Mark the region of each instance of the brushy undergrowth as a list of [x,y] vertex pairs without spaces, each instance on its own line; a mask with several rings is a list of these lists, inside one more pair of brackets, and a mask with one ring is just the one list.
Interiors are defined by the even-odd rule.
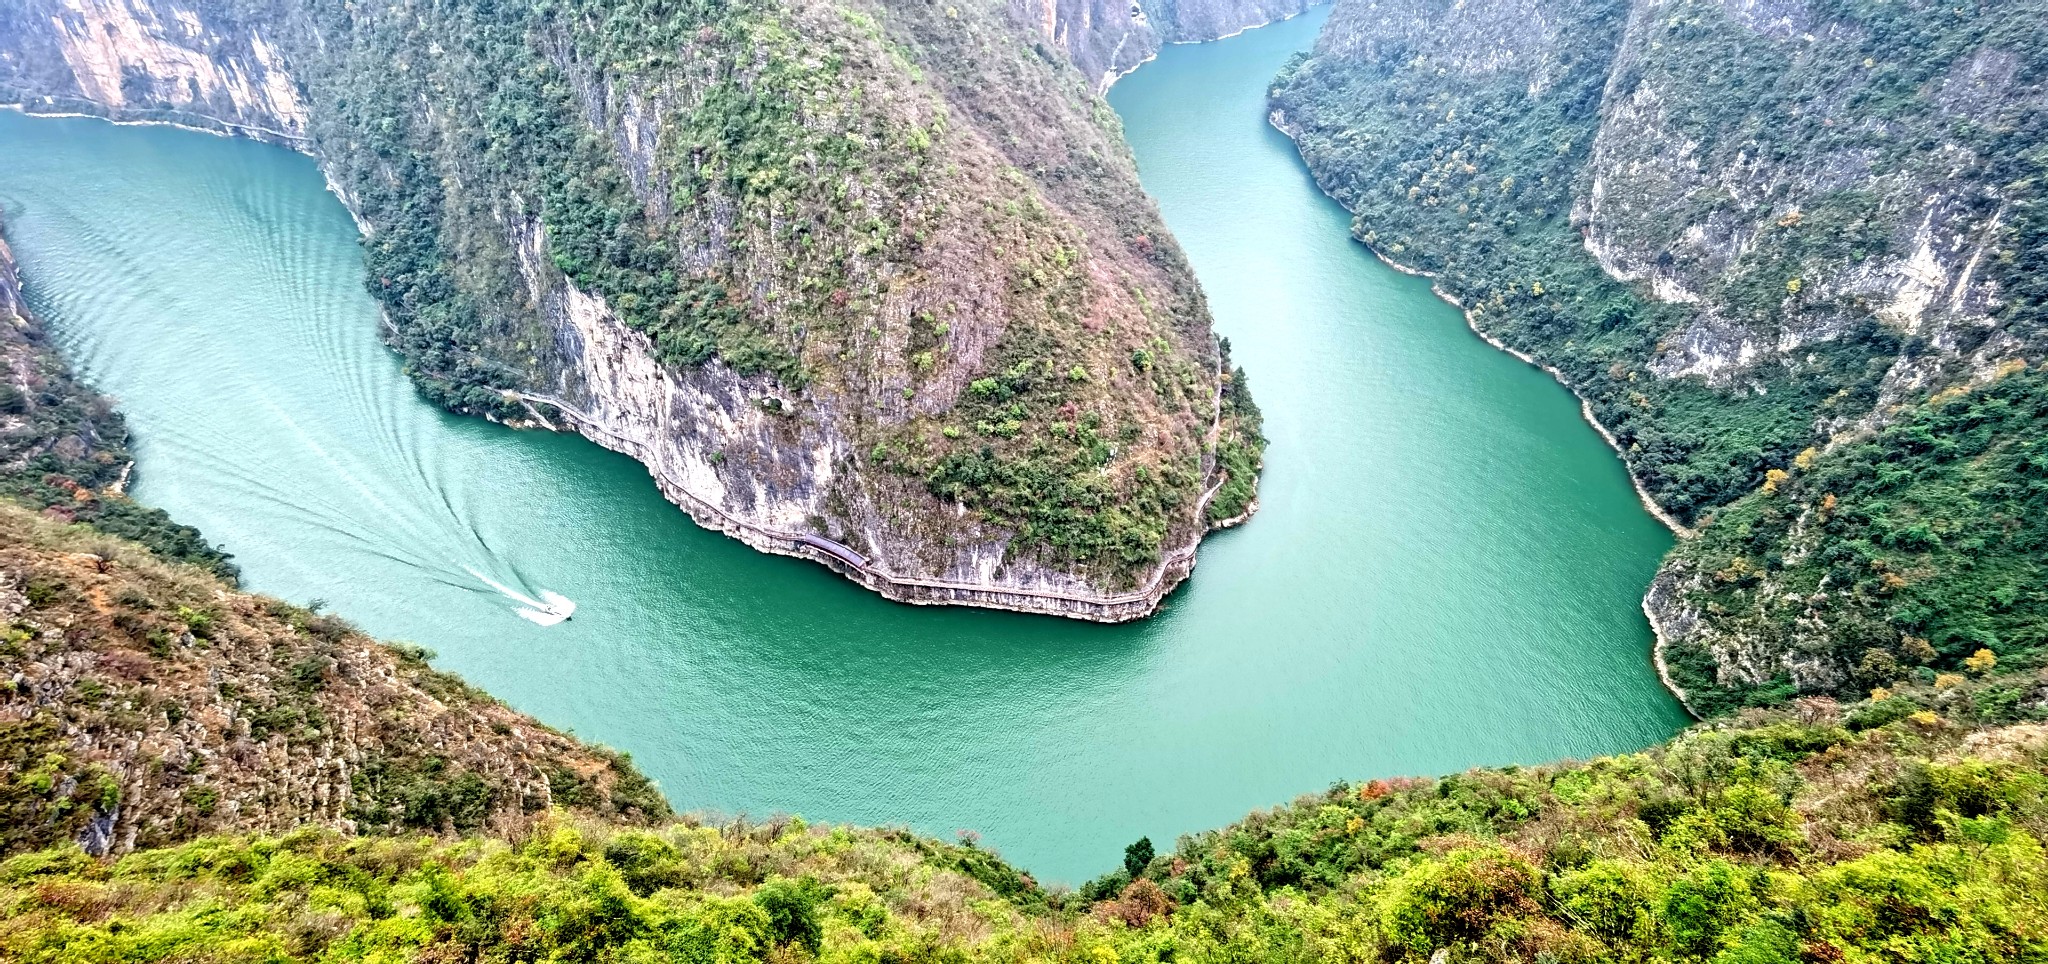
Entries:
[[1121,869],[1074,891],[1044,887],[971,842],[944,844],[901,831],[809,826],[800,820],[628,829],[561,815],[509,837],[348,839],[312,831],[276,838],[209,838],[102,863],[70,847],[19,855],[0,867],[0,958],[30,962],[181,961],[1075,961],[1549,961],[2033,961],[2048,951],[2048,726],[1972,727],[1971,688],[1904,690],[1846,706],[1822,698],[1696,730],[1652,751],[1538,768],[1479,769],[1450,777],[1345,783],[1154,854],[1148,840],[1132,845]]

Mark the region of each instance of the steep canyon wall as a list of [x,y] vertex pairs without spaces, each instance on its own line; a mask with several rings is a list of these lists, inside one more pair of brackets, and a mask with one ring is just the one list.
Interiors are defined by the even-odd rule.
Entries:
[[2048,8],[2028,1],[1953,8],[1811,0],[1347,1],[1338,4],[1313,54],[1281,77],[1272,106],[1324,187],[1356,213],[1356,234],[1385,257],[1433,272],[1484,332],[1558,370],[1612,434],[1643,489],[1700,537],[1680,543],[1649,598],[1676,676],[1708,710],[1794,691],[1846,692],[1959,666],[1978,651],[2018,655],[2034,648],[2040,602],[2024,590],[2041,564],[2023,452],[2042,415],[2035,388],[2044,345],[2042,184]]
[[[1146,615],[1186,573],[1208,522],[1250,508],[1209,504],[1224,477],[1219,451],[1257,451],[1257,421],[1213,339],[1198,287],[1137,183],[1128,153],[1083,70],[1035,49],[1011,7],[766,3],[708,10],[667,2],[554,10],[460,5],[429,14],[383,3],[330,11],[291,4],[154,0],[27,0],[0,13],[0,90],[28,109],[176,123],[260,137],[313,152],[366,232],[372,290],[385,304],[391,340],[434,401],[512,423],[571,428],[645,462],[665,492],[700,521],[769,551],[816,558],[901,601],[976,604],[1113,621]],[[805,545],[806,536],[850,548],[850,558]]]

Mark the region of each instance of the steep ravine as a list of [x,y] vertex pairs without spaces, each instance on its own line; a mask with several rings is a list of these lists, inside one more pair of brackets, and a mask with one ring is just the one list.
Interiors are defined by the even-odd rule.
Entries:
[[[1643,658],[1651,643],[1636,602],[1670,538],[1637,507],[1619,466],[1554,382],[1473,340],[1426,286],[1359,256],[1341,211],[1315,191],[1262,111],[1268,79],[1322,24],[1320,11],[1216,44],[1173,46],[1112,90],[1145,175],[1197,267],[1236,357],[1253,371],[1274,445],[1258,522],[1203,546],[1202,572],[1157,617],[1116,627],[894,605],[814,565],[770,556],[692,524],[650,485],[645,467],[569,433],[507,430],[425,406],[378,337],[353,225],[308,158],[266,146],[172,130],[0,115],[0,205],[9,211],[31,298],[88,377],[119,398],[138,435],[138,498],[169,509],[235,550],[253,588],[293,600],[323,599],[380,636],[432,644],[445,667],[548,722],[624,748],[680,802],[724,811],[911,826],[941,836],[967,826],[1045,879],[1079,881],[1138,835],[1165,840],[1345,774],[1388,775],[1626,751],[1664,738],[1683,721]],[[581,604],[572,622],[536,628],[469,569],[530,595],[556,590]]]
[[[11,5],[0,18],[0,91],[33,112],[83,112],[249,135],[314,153],[371,240],[373,291],[386,301],[390,338],[437,401],[517,424],[570,428],[645,463],[666,495],[700,521],[766,551],[813,558],[901,602],[978,605],[1115,622],[1147,615],[1187,574],[1211,520],[1250,512],[1229,467],[1255,472],[1257,427],[1234,397],[1193,278],[1130,173],[1128,154],[1071,67],[983,52],[1037,29],[1078,38],[1105,22],[1087,12],[1013,24],[978,8],[934,24],[876,7],[887,32],[845,29],[865,15],[800,4],[703,26],[682,69],[654,54],[636,71],[577,22],[523,28],[589,127],[610,149],[569,186],[616,183],[639,209],[551,195],[526,147],[480,167],[460,143],[500,135],[463,119],[520,94],[487,92],[481,58],[532,56],[516,46],[444,51],[370,9],[331,17],[280,3],[245,9],[92,1]],[[836,101],[777,72],[706,75],[696,66],[760,23],[783,23],[836,60],[794,62],[793,72],[860,71],[864,103]],[[786,141],[814,164],[828,145],[856,142],[842,175],[816,172],[844,198],[805,228],[804,192],[753,194],[754,180],[702,183],[725,150],[780,150]],[[726,147],[681,154],[724,96],[806,99],[798,129],[759,125]],[[675,236],[677,266],[657,278],[644,268],[670,241],[642,251],[581,247],[591,211]],[[1200,39],[1293,11],[1188,9],[1170,37]],[[453,113],[399,93],[383,107],[376,98],[428,74]],[[918,138],[930,163],[871,142],[875,136]],[[495,38],[491,24],[450,19],[445,31]],[[710,333],[673,335],[655,310]],[[393,75],[375,63],[395,55],[413,65]],[[1039,130],[1029,142],[998,132],[1005,125]],[[682,293],[647,299],[642,289],[682,284]],[[418,111],[393,129],[388,111]],[[843,125],[846,143],[817,139]]]

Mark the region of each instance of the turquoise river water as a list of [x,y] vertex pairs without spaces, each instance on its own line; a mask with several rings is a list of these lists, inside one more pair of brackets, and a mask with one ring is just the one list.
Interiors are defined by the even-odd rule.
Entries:
[[[299,601],[319,598],[372,632],[433,647],[442,665],[545,721],[629,751],[681,809],[904,825],[943,836],[965,828],[1045,879],[1073,882],[1114,867],[1124,844],[1143,834],[1162,842],[1344,779],[1633,750],[1670,734],[1685,718],[1654,677],[1639,596],[1670,538],[1639,506],[1617,461],[1548,376],[1482,344],[1422,281],[1390,272],[1347,236],[1348,217],[1316,190],[1287,142],[1263,121],[1264,85],[1321,24],[1320,12],[1209,45],[1173,47],[1113,89],[1145,180],[1190,256],[1266,414],[1271,447],[1258,518],[1205,544],[1197,572],[1156,619],[1114,627],[1000,613],[896,606],[800,560],[765,557],[694,525],[661,498],[639,465],[580,440],[451,416],[420,401],[379,339],[351,222],[307,158],[273,147],[174,130],[0,114],[0,200],[32,297],[77,365],[127,412],[137,439],[137,496],[197,526],[236,555],[250,588]],[[525,591],[556,590],[581,604],[573,622],[544,628],[522,620],[468,569]]]

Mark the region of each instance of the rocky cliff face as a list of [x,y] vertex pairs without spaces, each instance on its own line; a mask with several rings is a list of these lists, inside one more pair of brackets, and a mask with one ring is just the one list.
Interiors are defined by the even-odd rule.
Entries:
[[[1146,584],[1121,593],[1104,593],[1054,570],[1014,565],[1004,557],[1010,535],[970,517],[957,507],[936,519],[919,517],[928,498],[920,481],[890,474],[864,479],[858,443],[840,428],[849,412],[828,412],[824,418],[798,418],[795,396],[764,375],[743,375],[718,362],[684,370],[659,363],[649,337],[620,323],[599,298],[582,291],[539,257],[543,245],[532,235],[521,247],[521,266],[545,317],[553,322],[554,383],[518,396],[533,422],[574,429],[599,444],[643,462],[665,495],[702,525],[737,538],[762,551],[812,558],[890,598],[907,603],[985,605],[1114,622],[1147,615],[1162,594],[1191,570],[1196,537],[1174,548]],[[810,533],[857,549],[858,565],[801,540]]]
[[1274,105],[1323,185],[1357,213],[1357,233],[1386,256],[1435,271],[1481,330],[1557,369],[1611,433],[1645,491],[1701,537],[1681,543],[1646,601],[1674,677],[1707,710],[1795,691],[1843,691],[1956,667],[1974,654],[2032,651],[2031,607],[1968,602],[2042,561],[2031,527],[2025,457],[2013,445],[2038,431],[2033,362],[2046,344],[2041,293],[2043,117],[2048,115],[2048,8],[2035,2],[1953,10],[1792,0],[1577,0],[1555,3],[1358,0],[1339,4],[1313,56],[1280,79]]
[[1105,90],[1115,79],[1154,56],[1163,43],[1201,42],[1228,36],[1248,28],[1295,16],[1316,4],[1316,0],[1010,0],[1011,17],[1033,29],[1041,41],[1063,52],[1087,76],[1095,79],[1096,90]]
[[1558,18],[1535,0],[1503,0],[1491,3],[1452,4],[1418,3],[1408,0],[1360,0],[1336,5],[1316,45],[1316,55],[1359,59],[1380,63],[1400,63],[1416,59],[1438,70],[1463,75],[1514,74],[1538,90],[1548,88],[1558,44]]
[[0,321],[12,326],[19,327],[28,321],[28,312],[22,296],[19,279],[13,255],[4,238],[0,236]]
[[665,492],[700,521],[768,550],[815,558],[898,600],[986,605],[1115,621],[1143,615],[1186,574],[1229,465],[1256,466],[1257,426],[1213,340],[1196,283],[1136,183],[1132,162],[1082,74],[1056,57],[1016,56],[1029,34],[1002,5],[747,3],[708,12],[655,0],[638,7],[459,4],[421,16],[381,3],[346,9],[160,0],[30,0],[0,21],[0,82],[28,106],[220,126],[313,151],[367,232],[373,291],[387,303],[392,340],[432,398],[514,423],[570,428],[646,462]]
[[[1999,285],[1984,267],[2006,238],[2010,201],[1990,152],[2003,146],[1970,134],[2006,129],[2043,109],[2037,81],[2021,73],[2021,55],[1982,27],[1953,48],[1862,56],[1878,36],[1906,34],[1898,25],[1831,15],[1799,0],[1726,2],[1701,21],[1671,3],[1638,3],[1616,61],[1579,211],[1587,248],[1612,276],[1645,284],[1658,299],[1694,306],[1694,317],[1651,362],[1658,376],[1734,380],[1756,365],[1853,334],[1867,318],[1932,350],[1898,357],[1885,377],[1882,407],[1963,368],[1986,372],[2019,349],[2012,337],[1992,334]],[[1711,43],[1714,57],[1731,57],[1759,72],[1756,91],[1727,104],[1705,57]],[[1879,100],[1880,92],[1909,90],[1921,102],[1907,109]]]
[[307,106],[279,51],[258,27],[208,22],[194,5],[135,3],[128,0],[55,0],[10,4],[0,14],[0,68],[0,91],[41,112],[82,111],[219,129],[289,143],[304,141],[308,122]]

